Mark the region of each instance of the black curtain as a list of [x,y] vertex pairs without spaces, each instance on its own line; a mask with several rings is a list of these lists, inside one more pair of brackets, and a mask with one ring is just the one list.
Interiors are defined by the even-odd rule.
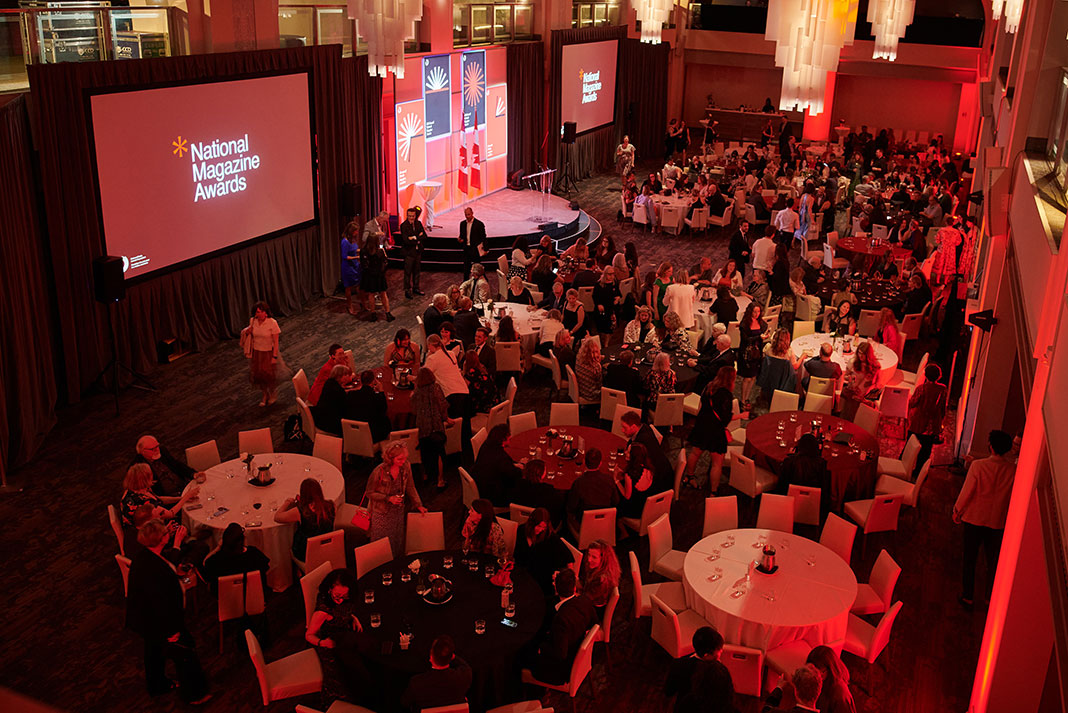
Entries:
[[4,277],[0,282],[0,471],[22,464],[29,459],[55,421],[57,390],[52,358],[53,350],[51,334],[53,312],[48,293],[49,278],[44,255],[39,195],[36,190],[29,121],[25,98],[21,96],[0,107],[0,215],[4,216],[0,240],[0,262],[4,267]]
[[371,77],[368,72],[368,59],[366,55],[343,59],[341,88],[342,116],[341,153],[346,159],[340,168],[342,183],[355,183],[359,188],[358,194],[361,224],[373,218],[381,208],[382,197],[385,193],[385,172],[379,169],[382,164],[381,148],[382,144],[381,112],[382,80],[378,77]]
[[639,159],[663,155],[666,130],[667,81],[670,46],[666,43],[656,44],[647,44],[634,39],[625,39],[620,42],[617,72],[615,140],[619,141],[625,133],[634,145]]
[[[335,289],[339,275],[339,176],[357,175],[342,151],[342,134],[354,131],[343,119],[346,109],[343,67],[339,45],[238,53],[213,54],[119,62],[73,63],[29,66],[33,125],[39,153],[48,231],[48,249],[58,313],[59,371],[65,376],[67,400],[75,403],[112,355],[108,310],[93,300],[91,261],[104,252],[88,147],[89,133],[84,96],[86,89],[237,76],[251,73],[308,69],[311,73],[318,163],[319,225],[275,238],[133,285],[115,311],[119,358],[140,371],[149,371],[154,363],[157,341],[177,337],[200,349],[219,339],[235,336],[248,321],[251,302],[264,298],[280,314],[294,313],[314,294]],[[357,79],[355,97],[359,100],[361,81]]]
[[538,164],[543,163],[542,147],[546,139],[546,128],[544,124],[544,44],[540,42],[516,43],[507,45],[508,151],[508,174],[521,169],[528,173],[536,173]]

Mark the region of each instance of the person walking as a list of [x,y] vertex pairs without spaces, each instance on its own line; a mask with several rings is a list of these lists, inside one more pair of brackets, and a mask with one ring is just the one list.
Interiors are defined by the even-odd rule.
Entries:
[[404,289],[406,298],[411,298],[413,294],[424,295],[425,293],[419,289],[419,282],[421,267],[421,256],[424,249],[427,236],[424,226],[418,219],[416,209],[411,208],[406,211],[406,220],[400,225],[400,243],[404,260]]

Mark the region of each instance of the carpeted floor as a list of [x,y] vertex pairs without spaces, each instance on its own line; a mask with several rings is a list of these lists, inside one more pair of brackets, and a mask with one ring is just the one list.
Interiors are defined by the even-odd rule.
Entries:
[[[149,699],[142,684],[140,640],[122,628],[124,605],[121,580],[113,558],[117,547],[104,508],[121,495],[121,481],[138,435],[152,433],[174,452],[214,437],[224,459],[235,456],[238,430],[270,426],[280,450],[294,448],[281,442],[281,424],[294,411],[292,387],[284,386],[278,404],[263,409],[247,381],[247,364],[234,341],[160,367],[151,375],[158,392],[124,391],[118,418],[109,395],[97,395],[59,413],[59,422],[35,460],[12,475],[25,491],[0,499],[5,619],[0,627],[0,684],[63,709],[88,713],[183,709],[175,695]],[[871,536],[862,557],[859,542],[851,564],[864,582],[880,549],[887,548],[904,569],[894,596],[905,603],[888,648],[874,667],[846,654],[846,664],[871,695],[854,686],[858,710],[909,713],[966,709],[983,625],[983,605],[970,614],[958,609],[960,533],[948,516],[962,479],[942,466],[933,469],[919,509],[904,513],[898,533]],[[672,704],[660,692],[670,659],[649,637],[649,620],[632,622],[630,579],[623,577],[609,661],[600,649],[595,656],[596,699],[585,686],[578,707],[591,711],[669,711]],[[381,363],[384,346],[398,326],[413,326],[427,299],[404,300],[400,288],[400,271],[390,271],[396,323],[357,321],[345,311],[344,302],[327,296],[311,301],[300,314],[280,318],[282,350],[289,365],[315,374],[333,340],[353,349],[358,367]],[[581,182],[578,200],[620,247],[634,240],[644,265],[668,259],[687,265],[708,254],[715,261],[724,259],[726,234],[714,229],[704,236],[653,236],[617,222],[617,177],[607,174]],[[228,635],[225,652],[219,655],[215,603],[203,590],[188,618],[216,696],[205,711],[253,711],[262,708],[254,673],[242,640],[235,631]],[[304,648],[301,591],[296,587],[268,598],[268,615],[275,640],[266,653],[270,661]],[[672,511],[676,548],[686,549],[699,537],[704,494],[687,489]],[[454,462],[445,493],[425,492],[424,503],[446,514],[447,544],[457,547],[463,508]],[[524,377],[516,399],[515,412],[533,410],[545,424],[553,394],[547,373],[536,370]],[[345,469],[349,501],[359,500],[371,465],[354,463]],[[458,274],[425,274],[422,287],[429,295],[460,279]],[[291,711],[295,702],[321,707],[318,695],[271,704],[271,711]],[[648,543],[634,541],[619,546],[626,574],[624,549],[634,548],[644,565]],[[759,711],[757,699],[738,697],[741,711]],[[883,453],[895,455],[902,443],[883,438]],[[936,464],[949,461],[948,446],[936,450]],[[667,437],[670,451],[677,450],[682,432]],[[914,366],[921,354],[909,349],[905,366]],[[550,704],[568,705],[557,696]],[[583,421],[597,425],[591,414]]]

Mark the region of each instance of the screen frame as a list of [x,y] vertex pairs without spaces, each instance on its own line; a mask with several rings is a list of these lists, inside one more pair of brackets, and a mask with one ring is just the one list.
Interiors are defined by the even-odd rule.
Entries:
[[[618,94],[619,86],[618,73],[621,47],[620,40],[626,38],[613,38],[566,43],[561,45],[560,53],[560,66],[558,71],[561,89],[560,106],[563,107],[563,61],[564,53],[568,47],[580,45],[597,44],[612,41],[616,42],[615,75],[615,85],[613,93],[612,120],[584,130],[576,132],[576,137],[584,136],[609,126],[615,126],[618,122]],[[564,131],[562,118],[561,120],[560,131],[562,136]]]
[[293,75],[305,75],[307,81],[309,120],[309,155],[311,163],[313,215],[311,219],[280,228],[270,232],[247,238],[235,243],[130,277],[124,277],[124,284],[128,286],[171,273],[273,238],[321,224],[319,185],[320,181],[317,142],[318,135],[314,96],[314,71],[312,67],[307,67],[279,71],[273,70],[212,77],[208,78],[134,84],[112,85],[101,87],[87,87],[82,90],[92,176],[92,186],[99,232],[100,255],[109,255],[103,215],[92,107],[93,96],[128,93],[149,90],[193,86]]

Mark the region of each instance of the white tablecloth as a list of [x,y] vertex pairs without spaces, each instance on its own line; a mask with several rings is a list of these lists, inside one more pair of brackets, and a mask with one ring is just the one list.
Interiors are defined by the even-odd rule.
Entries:
[[830,359],[836,363],[845,371],[847,367],[854,357],[857,345],[862,341],[869,341],[873,347],[881,368],[878,385],[882,386],[889,382],[898,367],[898,356],[892,349],[874,340],[866,340],[860,337],[854,337],[852,344],[853,352],[845,355],[842,350],[843,346],[843,339],[835,340],[831,334],[821,333],[817,333],[797,338],[793,341],[791,347],[795,357],[800,357],[803,352],[808,351],[814,356],[818,355],[821,344],[825,342],[833,343],[835,349]]
[[[836,554],[816,542],[792,534],[760,529],[740,529],[716,533],[696,543],[687,554],[684,565],[684,583],[687,605],[716,627],[727,642],[767,651],[789,642],[803,640],[814,646],[834,642],[845,637],[849,612],[857,594],[857,580],[849,565]],[[750,561],[761,557],[761,550],[752,546],[763,535],[776,549],[777,572],[768,576],[755,570],[748,589],[743,585]],[[718,581],[708,581],[718,568],[721,572]],[[725,547],[729,534],[735,537],[733,546]],[[715,550],[719,551],[718,559],[709,561]],[[732,597],[734,591],[743,591],[742,596]]]
[[[709,313],[712,302],[707,302],[699,300],[695,305],[694,317],[695,315],[695,328],[703,330],[702,340],[702,344],[710,338],[712,325],[717,321],[714,314]],[[738,307],[737,321],[741,318],[751,302],[751,297],[744,293],[735,297]],[[730,325],[724,324],[725,328]]]
[[[212,530],[213,543],[217,546],[226,527],[233,522],[246,526],[246,543],[262,550],[271,560],[266,584],[275,591],[283,591],[292,584],[291,548],[295,529],[295,524],[279,524],[274,521],[274,512],[287,498],[297,496],[301,482],[308,477],[317,478],[321,484],[325,498],[338,506],[345,502],[345,484],[341,472],[324,460],[300,454],[278,453],[254,456],[253,473],[261,465],[271,464],[271,474],[277,480],[268,487],[250,486],[244,463],[237,459],[224,462],[205,471],[207,479],[201,487],[199,502],[204,506],[198,509],[184,509],[183,519],[191,531],[196,527],[206,527]],[[214,516],[220,506],[228,508],[228,512]],[[260,508],[254,508],[253,503],[260,503]]]
[[529,357],[534,351],[538,344],[542,321],[547,317],[547,312],[541,308],[528,312],[528,306],[523,304],[506,302],[495,302],[492,318],[488,320],[488,326],[495,337],[499,324],[496,316],[500,308],[504,307],[512,318],[514,326],[520,338],[521,350],[524,357]]

